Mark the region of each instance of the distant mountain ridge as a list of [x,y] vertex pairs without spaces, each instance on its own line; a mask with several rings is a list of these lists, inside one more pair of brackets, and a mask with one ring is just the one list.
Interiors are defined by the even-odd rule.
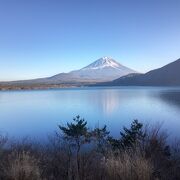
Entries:
[[23,87],[25,85],[32,86],[41,84],[42,85],[58,85],[62,84],[75,85],[84,85],[86,84],[100,82],[111,81],[118,78],[132,73],[136,73],[136,71],[122,65],[113,59],[109,57],[103,57],[86,66],[78,70],[75,70],[68,73],[62,73],[55,75],[51,77],[43,78],[29,80],[25,80],[6,82],[0,82],[0,86],[1,84],[3,88],[4,86],[5,85],[11,86],[11,85],[15,86],[19,86],[19,85]]
[[51,77],[35,79],[33,80],[26,80],[7,82],[0,82],[0,90],[13,89],[42,89],[51,88],[68,87],[87,86],[91,85],[92,86],[180,86],[180,59],[177,60],[158,69],[153,70],[148,72],[144,74],[137,73],[137,72],[129,68],[122,65],[113,59],[108,57],[103,57],[84,67],[78,70],[72,71],[68,73],[61,73]]
[[150,71],[144,74],[130,74],[126,76],[124,76],[110,82],[106,82],[98,84],[96,85],[111,86],[180,86],[180,59],[177,59],[177,60],[160,68]]

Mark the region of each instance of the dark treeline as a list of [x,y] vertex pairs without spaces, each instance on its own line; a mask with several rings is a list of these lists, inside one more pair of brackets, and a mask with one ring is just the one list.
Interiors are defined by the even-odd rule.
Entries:
[[163,132],[159,126],[154,127],[146,126],[141,123],[137,120],[134,120],[129,128],[124,127],[120,134],[119,138],[111,137],[109,132],[106,126],[99,128],[89,129],[85,120],[78,116],[73,119],[73,121],[65,126],[59,126],[59,131],[49,138],[48,143],[44,145],[25,140],[20,142],[16,141],[11,141],[6,137],[0,135],[0,179],[3,180],[180,180],[180,147],[178,143],[168,145],[167,140],[167,135]]

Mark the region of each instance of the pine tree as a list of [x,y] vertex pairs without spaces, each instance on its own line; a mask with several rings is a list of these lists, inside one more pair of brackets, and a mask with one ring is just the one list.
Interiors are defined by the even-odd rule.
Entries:
[[123,129],[124,132],[120,132],[121,137],[120,139],[120,143],[123,148],[127,147],[131,147],[140,141],[145,137],[145,134],[142,129],[143,128],[143,124],[138,122],[138,120],[134,120],[131,124],[131,125],[130,129],[129,129],[125,127]]
[[95,128],[92,132],[92,137],[94,137],[94,139],[97,144],[97,150],[102,153],[104,153],[105,149],[107,145],[107,139],[110,132],[107,130],[107,126],[106,125],[102,128]]
[[59,128],[62,132],[65,140],[69,142],[70,148],[73,148],[71,149],[75,150],[76,159],[77,169],[77,178],[80,179],[80,153],[82,146],[83,145],[90,142],[90,133],[88,132],[87,123],[84,119],[80,118],[80,116],[76,116],[73,120],[73,122],[71,123],[67,123],[67,126],[60,126],[59,124]]

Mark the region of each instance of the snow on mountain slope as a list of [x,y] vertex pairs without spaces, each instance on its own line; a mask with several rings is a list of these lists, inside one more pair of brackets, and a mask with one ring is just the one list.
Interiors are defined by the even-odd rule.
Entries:
[[136,73],[136,71],[124,66],[117,62],[113,59],[108,57],[104,57],[99,59],[85,67],[79,70],[72,71],[68,73],[61,73],[54,76],[49,79],[60,82],[87,82],[101,82],[113,80],[128,74],[132,73]]
[[121,68],[123,66],[117,62],[116,61],[112,59],[107,57],[102,57],[104,58],[101,58],[97,60],[89,65],[83,68],[82,69],[82,70],[93,69],[101,69],[107,67],[117,68]]

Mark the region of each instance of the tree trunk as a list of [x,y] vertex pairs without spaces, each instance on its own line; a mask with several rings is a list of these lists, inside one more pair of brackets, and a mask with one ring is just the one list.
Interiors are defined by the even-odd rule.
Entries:
[[80,159],[79,155],[80,149],[80,144],[78,140],[77,145],[77,150],[76,157],[77,171],[77,180],[81,180],[80,173]]

